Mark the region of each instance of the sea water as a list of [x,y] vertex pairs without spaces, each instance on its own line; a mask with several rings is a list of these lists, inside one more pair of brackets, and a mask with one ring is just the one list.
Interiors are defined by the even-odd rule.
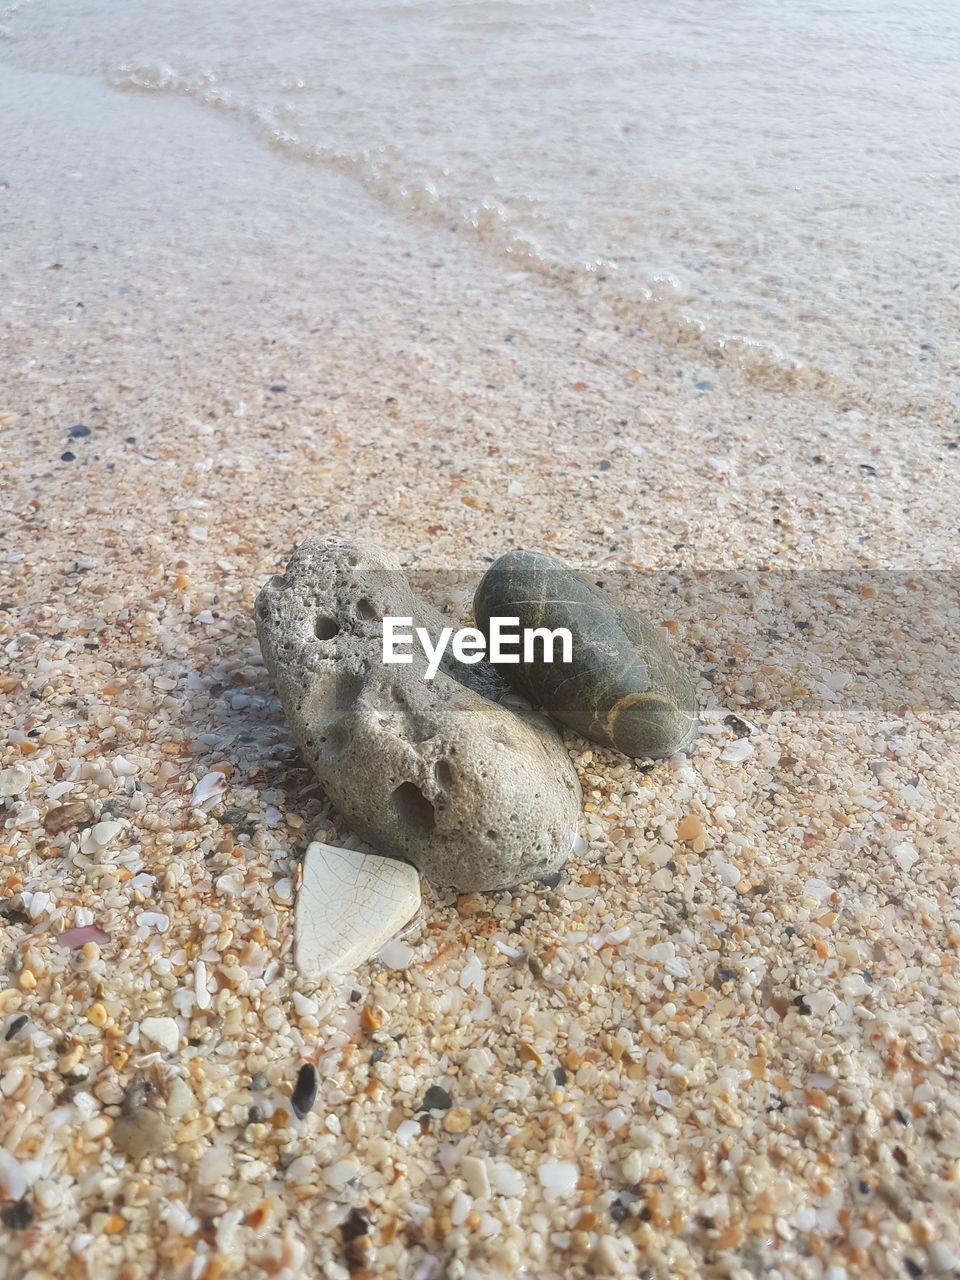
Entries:
[[97,79],[113,87],[119,112],[129,95],[177,95],[195,103],[199,130],[206,111],[230,115],[262,145],[342,174],[396,218],[456,233],[522,272],[543,276],[618,329],[654,335],[697,359],[738,364],[750,378],[778,385],[801,383],[824,394],[956,395],[960,347],[960,8],[950,0],[849,0],[841,6],[768,0],[323,0],[125,0],[16,0],[0,12],[0,67]]

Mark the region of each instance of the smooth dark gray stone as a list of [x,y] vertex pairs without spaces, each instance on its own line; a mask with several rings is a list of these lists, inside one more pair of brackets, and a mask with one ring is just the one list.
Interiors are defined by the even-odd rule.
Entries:
[[488,570],[474,594],[475,623],[489,636],[490,617],[519,618],[520,629],[568,627],[573,637],[572,662],[542,662],[538,646],[536,662],[495,663],[502,676],[523,696],[584,737],[637,758],[664,758],[687,748],[695,738],[699,724],[694,685],[680,667],[661,629],[634,611],[616,606],[602,591],[558,559],[540,553],[517,550],[501,557]]

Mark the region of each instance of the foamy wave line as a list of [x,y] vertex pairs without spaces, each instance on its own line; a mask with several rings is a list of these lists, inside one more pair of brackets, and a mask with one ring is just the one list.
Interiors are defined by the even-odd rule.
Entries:
[[574,263],[556,261],[539,246],[529,228],[521,227],[507,208],[494,200],[468,205],[441,191],[436,177],[427,173],[409,176],[409,162],[398,149],[384,146],[369,152],[351,152],[303,139],[290,129],[291,108],[284,104],[262,107],[245,102],[208,71],[186,75],[163,63],[118,66],[107,76],[111,86],[124,91],[179,95],[244,123],[266,146],[302,161],[317,164],[349,177],[385,206],[406,217],[470,234],[489,251],[522,270],[562,286],[586,301],[600,299],[619,320],[699,359],[734,366],[751,382],[780,390],[801,386],[823,390],[833,382],[831,374],[790,356],[771,343],[741,335],[718,332],[687,309],[680,284],[670,277],[657,276],[640,285],[623,283],[617,262],[601,258]]

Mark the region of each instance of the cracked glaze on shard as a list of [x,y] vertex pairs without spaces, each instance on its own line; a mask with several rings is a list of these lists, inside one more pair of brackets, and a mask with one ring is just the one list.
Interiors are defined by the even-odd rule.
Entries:
[[296,908],[295,949],[296,966],[305,978],[320,978],[329,972],[349,972],[370,957],[417,913],[421,901],[419,873],[409,863],[313,841],[306,850]]

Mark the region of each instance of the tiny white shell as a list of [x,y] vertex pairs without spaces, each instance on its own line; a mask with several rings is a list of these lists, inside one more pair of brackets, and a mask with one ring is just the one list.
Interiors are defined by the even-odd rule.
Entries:
[[191,807],[208,810],[213,807],[226,787],[227,779],[221,771],[211,771],[198,781],[191,796],[190,803]]
[[295,914],[295,961],[302,976],[317,979],[329,972],[348,973],[369,958],[416,914],[421,901],[419,872],[407,863],[313,841],[305,852]]

